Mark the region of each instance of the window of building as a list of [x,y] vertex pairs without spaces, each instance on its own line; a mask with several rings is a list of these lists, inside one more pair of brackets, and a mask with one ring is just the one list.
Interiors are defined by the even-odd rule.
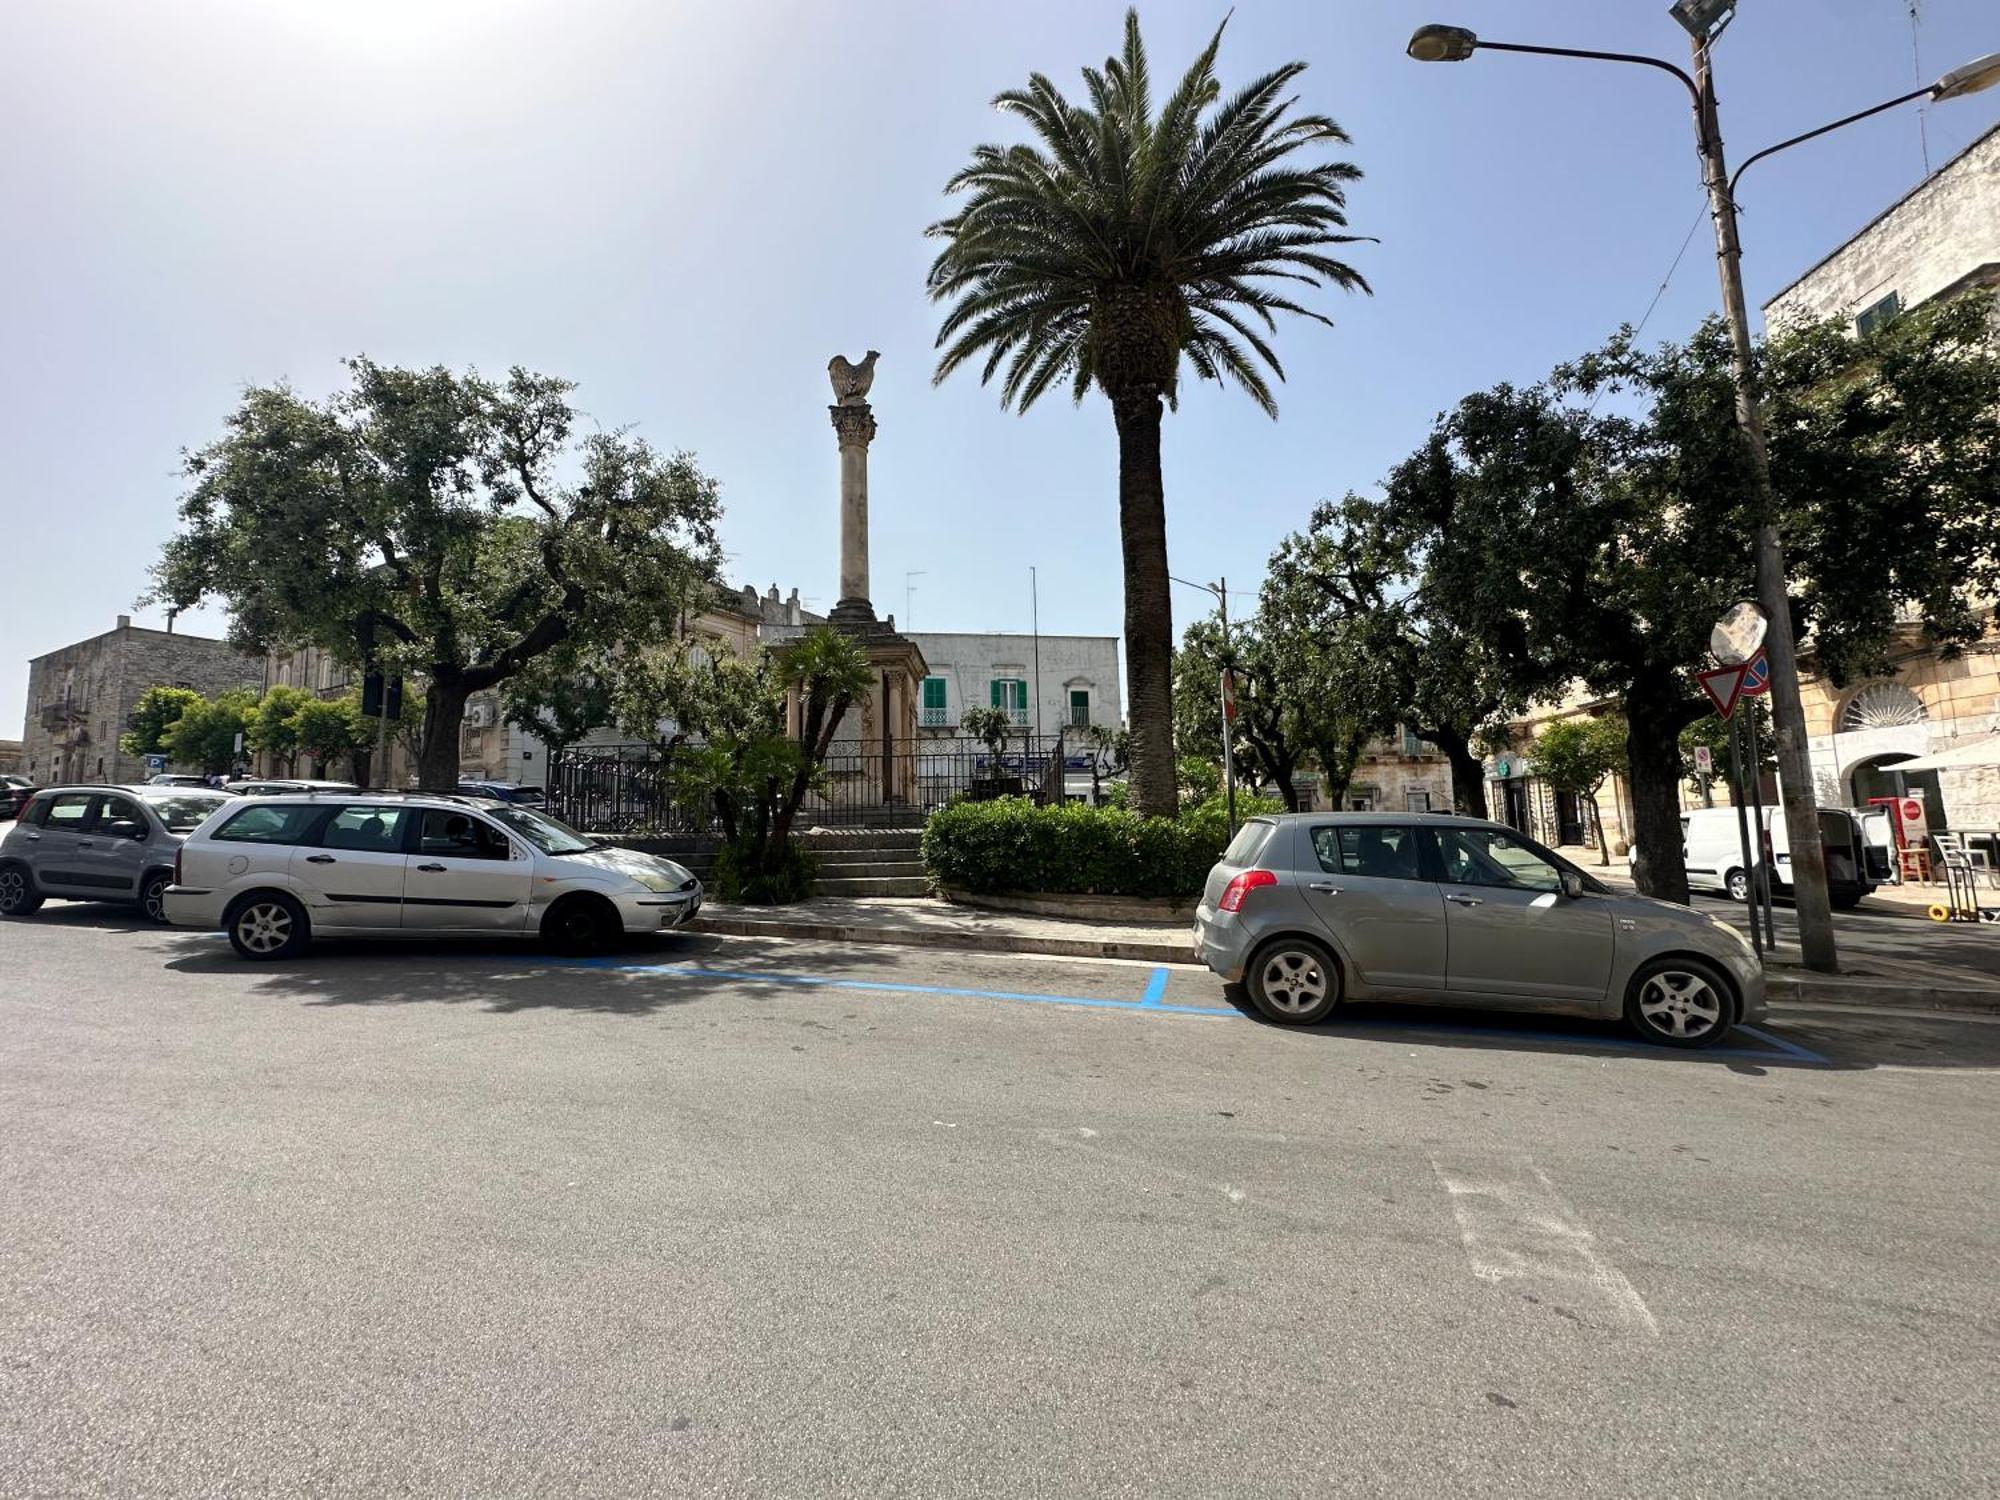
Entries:
[[1851,697],[1841,715],[1840,732],[1851,732],[1907,726],[1923,722],[1929,717],[1922,701],[1913,690],[1900,683],[1883,682],[1866,685]]
[[1090,692],[1088,688],[1072,688],[1069,692],[1069,721],[1072,727],[1085,728],[1091,724],[1091,711]]
[[1406,811],[1421,813],[1431,811],[1431,794],[1426,790],[1406,791]]
[[941,676],[931,676],[923,679],[922,688],[920,723],[925,727],[945,727],[949,725],[948,692],[946,679]]
[[1417,735],[1414,730],[1406,726],[1399,726],[1400,748],[1403,756],[1412,757],[1434,754],[1435,750],[1431,743]]
[[1865,337],[1884,327],[1898,316],[1901,310],[1899,294],[1892,290],[1889,294],[1872,304],[1857,315],[1855,325],[1858,334]]
[[1006,711],[1015,725],[1028,724],[1028,701],[1026,680],[1018,678],[995,678],[990,681],[990,706]]

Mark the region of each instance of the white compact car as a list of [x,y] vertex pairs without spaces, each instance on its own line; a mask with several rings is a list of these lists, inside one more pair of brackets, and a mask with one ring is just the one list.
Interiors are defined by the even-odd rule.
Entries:
[[235,801],[195,830],[182,845],[164,898],[165,916],[176,925],[227,932],[235,949],[247,959],[277,959],[301,953],[314,936],[539,936],[564,952],[602,949],[621,935],[674,929],[690,921],[702,904],[702,885],[682,865],[638,851],[600,846],[546,815],[516,805],[444,794],[312,793]]

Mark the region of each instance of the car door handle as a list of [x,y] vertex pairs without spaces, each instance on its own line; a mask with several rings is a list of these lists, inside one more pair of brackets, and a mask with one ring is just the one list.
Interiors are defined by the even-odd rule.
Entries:
[[1307,887],[1310,891],[1330,895],[1337,895],[1341,893],[1341,888],[1328,882],[1309,882]]
[[79,849],[90,849],[95,847],[94,842],[87,840],[79,839],[76,847]]
[[1444,900],[1466,907],[1475,907],[1483,903],[1483,898],[1476,897],[1458,893],[1454,893],[1445,895]]
[[415,867],[419,872],[434,873],[446,873],[447,867],[441,864],[431,863],[425,863]]
[[306,862],[318,864],[328,864],[337,862],[334,856],[323,854],[308,856]]

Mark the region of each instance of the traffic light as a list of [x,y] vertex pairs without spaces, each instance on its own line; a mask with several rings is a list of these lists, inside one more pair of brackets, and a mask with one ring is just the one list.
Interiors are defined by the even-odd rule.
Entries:
[[[362,690],[362,713],[368,717],[381,717],[383,713],[385,684],[383,673],[370,671],[364,675]],[[398,675],[388,679],[386,685],[387,717],[392,720],[401,719],[404,684],[402,676]]]

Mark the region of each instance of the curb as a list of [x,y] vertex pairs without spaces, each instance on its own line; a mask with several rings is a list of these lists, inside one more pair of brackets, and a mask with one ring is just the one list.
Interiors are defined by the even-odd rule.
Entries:
[[718,918],[700,914],[682,929],[726,936],[787,938],[994,953],[1031,953],[1065,957],[1093,957],[1185,964],[1195,961],[1188,941],[1128,941],[1034,937],[1003,933],[950,932],[778,919]]
[[2000,984],[1984,988],[1915,985],[1891,980],[1798,978],[1780,975],[1767,976],[1767,1001],[1783,1005],[1863,1005],[1889,1009],[1975,1012],[2000,1014]]

